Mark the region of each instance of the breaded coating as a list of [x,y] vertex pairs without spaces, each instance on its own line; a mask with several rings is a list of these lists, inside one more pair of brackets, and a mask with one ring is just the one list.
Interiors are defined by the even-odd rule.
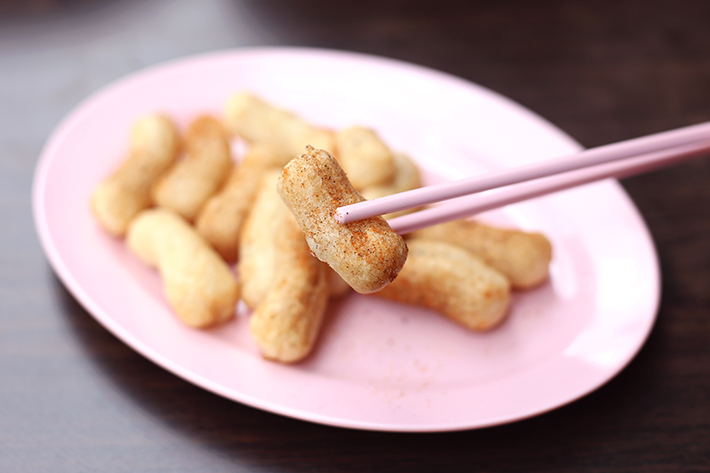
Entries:
[[278,183],[278,192],[284,202],[294,215],[305,235],[309,246],[317,258],[325,262],[341,276],[352,288],[361,293],[370,293],[378,291],[395,279],[407,257],[407,246],[403,238],[392,230],[383,217],[375,217],[342,225],[335,220],[334,215],[338,207],[364,201],[363,197],[355,191],[337,161],[327,151],[308,148],[308,152],[292,160],[284,168]]
[[470,252],[454,245],[438,241],[422,239],[413,239],[408,241],[409,255],[404,267],[395,281],[375,295],[402,303],[429,308],[472,330],[487,330],[499,324],[505,316],[510,302],[510,287],[507,279],[497,271],[491,268]]
[[196,220],[195,225],[198,231],[227,262],[232,263],[236,262],[238,258],[239,237],[245,219],[253,203],[259,186],[265,173],[271,169],[280,169],[288,161],[281,158],[271,145],[264,143],[257,143],[249,148],[242,162],[234,167],[227,182],[219,192],[211,197],[202,208]]
[[308,355],[315,344],[324,315],[329,295],[327,271],[328,267],[313,256],[298,225],[283,204],[278,214],[279,230],[274,236],[276,257],[273,280],[265,296],[252,315],[250,322],[251,333],[265,358],[287,363],[299,361]]
[[152,186],[173,163],[179,148],[179,138],[177,130],[171,120],[161,115],[149,115],[136,120],[132,127],[130,139],[130,151],[128,157],[112,175],[95,189],[91,201],[92,210],[99,223],[106,231],[115,236],[124,236],[131,220],[142,210],[152,206],[150,191]]
[[175,164],[153,187],[152,194],[154,202],[159,206],[172,209],[190,222],[194,221],[198,213],[209,197],[218,191],[225,181],[233,165],[230,149],[226,133],[219,121],[210,116],[203,116],[198,118],[191,124],[186,137],[186,146],[187,156]]
[[129,249],[148,265],[158,269],[162,277],[167,297],[174,310],[181,320],[189,326],[201,328],[225,321],[232,316],[239,296],[239,286],[231,270],[221,258],[197,233],[184,219],[169,209],[155,208],[142,211],[129,226],[126,241]]
[[272,105],[250,93],[242,92],[232,96],[227,102],[225,112],[226,122],[231,132],[237,134],[251,144],[266,142],[274,145],[281,155],[289,159],[301,154],[307,145],[327,149],[334,149],[334,133],[329,130],[314,126],[295,114]]
[[276,190],[277,181],[281,174],[281,170],[274,170],[266,173],[261,179],[254,199],[254,203],[245,220],[239,238],[239,259],[237,268],[242,288],[242,298],[248,307],[255,309],[267,294],[274,281],[275,269],[278,262],[278,256],[276,252],[276,239],[281,230],[281,213],[288,213],[288,209],[281,200]]
[[532,233],[516,230],[502,229],[482,224],[471,219],[463,219],[436,225],[413,232],[407,237],[416,238],[427,238],[454,244],[473,252],[485,262],[505,275],[515,289],[529,289],[542,283],[548,278],[549,266],[552,256],[552,247],[548,239],[540,233]]
[[336,149],[335,155],[339,163],[347,175],[354,188],[359,191],[372,186],[390,185],[395,178],[396,168],[394,155],[387,146],[372,129],[359,126],[353,126],[336,133],[335,138]]

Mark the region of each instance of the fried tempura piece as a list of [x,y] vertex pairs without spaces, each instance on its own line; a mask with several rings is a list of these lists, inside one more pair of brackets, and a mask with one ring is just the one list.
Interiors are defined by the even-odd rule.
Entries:
[[505,275],[515,289],[524,289],[531,288],[544,282],[548,276],[549,265],[552,255],[552,246],[546,237],[541,234],[497,228],[485,225],[469,219],[463,219],[433,226],[413,232],[409,236],[413,238],[424,238],[447,242],[463,247],[477,255],[485,262]]
[[196,220],[195,224],[198,231],[227,262],[233,263],[238,259],[239,237],[245,219],[254,201],[256,193],[264,175],[270,169],[279,169],[288,162],[272,148],[274,146],[264,143],[258,143],[249,148],[241,164],[235,166],[227,182],[219,192],[211,197],[202,208]]
[[191,125],[186,136],[187,157],[176,163],[155,185],[152,190],[153,199],[157,205],[172,209],[190,222],[194,221],[198,213],[208,198],[218,191],[224,182],[233,164],[226,134],[222,126],[215,118],[208,116],[198,117]]
[[256,96],[243,91],[231,97],[227,103],[225,112],[227,125],[232,133],[237,134],[251,144],[259,142],[267,142],[275,146],[283,156],[289,159],[301,154],[306,145],[327,149],[334,149],[334,139],[333,132],[323,128],[315,127],[291,112],[275,107]]
[[209,246],[185,220],[169,209],[157,208],[143,211],[135,218],[129,227],[126,241],[130,250],[149,266],[157,268],[162,276],[167,297],[171,305],[181,320],[188,325],[200,328],[209,326],[226,320],[232,316],[239,296],[239,289],[236,279],[227,265],[213,249]]
[[403,238],[393,231],[382,217],[375,217],[342,225],[335,220],[334,213],[338,207],[363,201],[363,197],[355,191],[337,161],[327,151],[308,148],[308,152],[292,160],[284,167],[277,188],[281,198],[294,215],[305,235],[309,246],[317,258],[327,263],[357,292],[370,293],[382,289],[397,276],[407,257],[407,247]]
[[395,179],[396,169],[395,159],[392,152],[373,130],[359,126],[354,126],[340,131],[335,135],[336,147],[335,155],[339,163],[347,175],[354,188],[359,191],[372,186],[389,185]]
[[242,288],[242,298],[249,308],[255,309],[267,294],[274,281],[275,269],[278,261],[275,238],[281,230],[281,221],[280,214],[288,211],[278,194],[276,190],[277,181],[281,173],[280,169],[266,172],[261,179],[255,196],[253,205],[245,220],[239,238],[239,260],[237,266]]
[[265,296],[252,315],[250,323],[251,332],[264,357],[286,363],[296,362],[308,355],[314,346],[325,311],[329,295],[327,271],[328,267],[313,256],[298,225],[283,203],[274,217],[278,222],[279,230],[274,236],[275,267],[272,283]]
[[[421,176],[418,168],[414,162],[407,156],[401,153],[395,153],[394,156],[396,171],[393,181],[387,184],[367,187],[359,191],[365,199],[370,200],[377,198],[418,188],[422,186]],[[418,209],[408,209],[384,215],[383,217],[387,220],[416,211]]]
[[150,190],[155,181],[173,164],[179,145],[179,138],[175,126],[167,117],[160,115],[150,115],[138,119],[132,127],[130,139],[130,152],[125,162],[106,180],[97,187],[92,196],[91,204],[94,215],[105,230],[116,236],[123,236],[131,220],[142,210],[152,205]]
[[470,252],[451,244],[425,239],[413,239],[408,241],[409,249],[408,259],[396,280],[375,295],[403,303],[429,308],[472,330],[487,330],[500,323],[506,314],[510,299],[510,290],[508,281],[503,275],[488,266]]

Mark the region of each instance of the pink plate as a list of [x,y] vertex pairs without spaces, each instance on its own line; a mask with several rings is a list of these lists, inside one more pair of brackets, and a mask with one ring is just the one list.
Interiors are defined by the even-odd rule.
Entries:
[[105,327],[138,352],[173,373],[209,391],[250,406],[312,422],[352,428],[389,431],[442,431],[485,427],[534,416],[584,396],[616,375],[638,353],[654,322],[659,299],[659,272],[655,251],[644,222],[617,182],[610,180],[522,203],[480,216],[486,220],[544,232],[555,246],[550,282],[537,289],[515,295],[510,316],[500,328],[488,333],[470,333],[434,313],[355,294],[332,303],[317,349],[307,361],[292,367],[264,361],[249,336],[246,310],[240,305],[236,319],[221,327],[201,332],[182,326],[166,304],[158,274],[142,266],[119,241],[104,234],[93,221],[88,204],[92,189],[123,159],[129,126],[139,114],[161,111],[172,115],[182,127],[200,112],[219,113],[232,92],[249,90],[316,123],[336,128],[359,124],[375,128],[394,150],[406,152],[417,161],[431,182],[565,155],[581,149],[577,143],[533,113],[488,90],[449,75],[397,61],[351,53],[308,49],[270,48],[229,51],[177,61],[136,73],[111,85],[86,100],[64,120],[51,137],[39,161],[34,182],[34,213],[40,239],[53,268],[78,301]]

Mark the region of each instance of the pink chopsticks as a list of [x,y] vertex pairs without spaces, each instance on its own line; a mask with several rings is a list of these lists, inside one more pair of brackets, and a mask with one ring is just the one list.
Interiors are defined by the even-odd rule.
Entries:
[[[427,226],[473,215],[480,212],[610,177],[626,177],[710,152],[710,122],[589,149],[572,156],[501,171],[447,183],[425,187],[339,208],[334,216],[341,224],[452,199],[453,201],[417,212],[390,220],[390,226],[399,233],[404,234]],[[475,194],[487,190],[491,192]]]

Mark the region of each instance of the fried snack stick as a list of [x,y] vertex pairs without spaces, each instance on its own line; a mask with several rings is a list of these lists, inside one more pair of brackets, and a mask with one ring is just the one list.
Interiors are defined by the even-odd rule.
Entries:
[[281,212],[287,211],[276,190],[276,184],[281,172],[280,169],[266,172],[260,181],[252,206],[245,219],[242,230],[239,236],[239,259],[237,267],[242,289],[242,298],[248,307],[255,309],[265,297],[274,281],[275,270],[278,260],[276,249],[275,239],[280,231],[280,220],[278,216]]
[[335,155],[339,163],[347,175],[354,188],[359,191],[372,186],[379,186],[391,184],[394,179],[397,170],[394,155],[373,130],[359,126],[354,126],[335,133],[335,140],[336,150]]
[[334,135],[330,130],[313,126],[291,112],[275,107],[256,96],[248,93],[243,92],[234,95],[227,102],[225,112],[227,125],[232,133],[237,134],[251,144],[262,142],[267,142],[277,147],[281,155],[289,159],[300,154],[306,145],[327,149],[334,149]]
[[469,251],[447,243],[423,239],[413,239],[408,241],[410,255],[396,280],[375,295],[402,303],[430,308],[471,330],[487,330],[499,324],[506,314],[510,299],[510,290],[508,280],[497,271],[489,267]]
[[413,238],[424,238],[447,242],[465,248],[478,256],[485,262],[505,275],[515,289],[524,289],[531,288],[547,280],[549,265],[552,255],[552,246],[546,237],[538,233],[531,233],[515,230],[501,229],[485,225],[469,219],[463,219],[437,225],[419,230],[409,234]]
[[127,244],[130,250],[149,266],[157,268],[162,276],[167,297],[171,305],[181,320],[189,326],[201,328],[225,321],[232,316],[239,296],[239,288],[235,278],[228,266],[185,220],[169,209],[155,208],[141,212],[130,225],[127,236]]
[[315,343],[323,318],[329,296],[327,266],[312,255],[301,230],[283,203],[275,216],[280,230],[274,235],[276,262],[273,281],[264,298],[252,315],[250,322],[251,333],[265,358],[287,363],[299,361],[310,353]]
[[[422,186],[421,176],[418,168],[414,162],[407,156],[401,153],[395,153],[394,158],[396,173],[392,182],[387,184],[367,187],[359,191],[365,199],[370,200],[381,197],[418,188]],[[418,209],[409,209],[384,215],[385,220],[416,211]]]
[[342,225],[335,220],[334,213],[338,207],[363,201],[363,197],[355,191],[337,161],[328,152],[307,147],[308,152],[290,161],[283,169],[277,188],[281,198],[294,215],[304,233],[309,246],[317,258],[325,262],[347,282],[352,288],[361,293],[370,293],[378,291],[395,279],[407,257],[407,246],[402,237],[393,231],[382,217],[375,217]]
[[137,120],[132,127],[130,138],[130,152],[125,162],[106,180],[97,187],[92,195],[91,206],[94,214],[101,226],[112,235],[123,237],[131,220],[142,210],[152,205],[150,190],[155,181],[173,164],[179,145],[178,134],[173,124],[168,118],[158,115],[150,115]]
[[265,143],[258,143],[250,147],[243,160],[239,165],[234,167],[226,183],[221,190],[207,201],[198,214],[195,225],[198,231],[227,262],[234,263],[238,259],[239,237],[245,219],[252,205],[260,183],[265,173],[270,169],[279,169],[288,162],[273,149],[272,145]]
[[186,136],[186,158],[176,163],[154,186],[152,190],[153,199],[158,206],[169,208],[175,211],[190,222],[194,221],[199,211],[209,197],[219,190],[233,165],[226,133],[217,120],[209,116],[198,117],[191,125]]
[[[270,170],[264,175],[257,190],[252,208],[248,213],[239,236],[239,260],[237,265],[242,288],[242,298],[248,307],[255,309],[263,299],[273,284],[278,260],[276,248],[277,235],[281,232],[280,215],[284,212],[290,215],[287,208],[276,191],[277,180],[281,173],[281,170]],[[323,265],[328,275],[328,284],[330,295],[334,297],[342,296],[351,290],[350,286],[336,273],[329,266]]]

